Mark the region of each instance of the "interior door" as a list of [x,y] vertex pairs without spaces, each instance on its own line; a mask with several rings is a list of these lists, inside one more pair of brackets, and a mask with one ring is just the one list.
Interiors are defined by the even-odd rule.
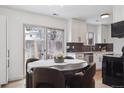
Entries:
[[7,67],[8,69],[7,62],[7,37],[6,24],[6,17],[5,16],[1,16],[0,14],[0,84],[3,84],[7,83],[8,80],[7,75],[8,77],[7,72]]

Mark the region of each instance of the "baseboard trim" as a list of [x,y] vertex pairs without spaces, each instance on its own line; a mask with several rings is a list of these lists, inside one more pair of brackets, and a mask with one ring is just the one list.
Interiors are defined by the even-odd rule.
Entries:
[[10,83],[22,80],[25,78],[21,78],[23,79],[13,80],[12,80],[7,83]]
[[17,81],[23,79],[23,77],[19,78],[17,78],[9,79],[8,82],[15,81]]

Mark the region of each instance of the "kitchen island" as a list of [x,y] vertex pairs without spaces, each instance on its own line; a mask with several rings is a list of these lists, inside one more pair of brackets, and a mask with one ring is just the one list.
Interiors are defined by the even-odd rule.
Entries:
[[124,56],[123,58],[121,54],[114,54],[112,55],[105,55],[103,56],[102,69],[102,79],[103,83],[112,87],[124,87]]

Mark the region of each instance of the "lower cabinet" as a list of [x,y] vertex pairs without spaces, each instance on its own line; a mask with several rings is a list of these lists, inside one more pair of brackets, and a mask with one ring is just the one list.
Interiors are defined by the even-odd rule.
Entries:
[[[107,54],[111,54],[113,52],[93,52],[92,54],[93,58],[92,59],[94,63],[95,61],[96,65],[96,69],[98,70],[102,70],[102,65],[103,55]],[[80,53],[67,53],[68,56],[71,56],[78,59],[86,60],[88,63],[90,59],[90,57],[84,55],[87,53],[80,52],[82,53],[78,52]]]

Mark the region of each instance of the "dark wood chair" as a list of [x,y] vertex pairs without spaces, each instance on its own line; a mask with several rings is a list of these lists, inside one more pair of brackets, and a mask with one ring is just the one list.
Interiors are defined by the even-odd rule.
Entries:
[[27,67],[28,63],[35,62],[33,61],[38,61],[40,59],[36,58],[29,58],[28,60],[27,58],[26,65],[26,88],[31,88],[32,86],[32,75],[27,72]]
[[65,81],[63,73],[58,70],[50,68],[34,68],[33,71],[32,76],[33,88],[64,88],[65,86]]
[[70,88],[94,88],[95,86],[95,81],[93,77],[94,77],[96,70],[96,65],[97,64],[94,63],[90,64],[87,68],[86,70],[85,68],[85,72],[83,68],[83,74],[79,74],[75,75],[70,79],[69,84]]

